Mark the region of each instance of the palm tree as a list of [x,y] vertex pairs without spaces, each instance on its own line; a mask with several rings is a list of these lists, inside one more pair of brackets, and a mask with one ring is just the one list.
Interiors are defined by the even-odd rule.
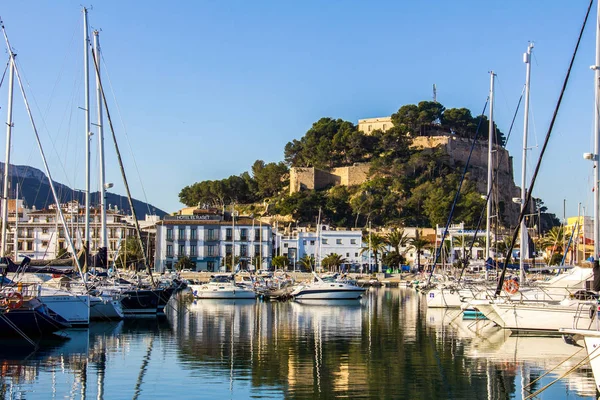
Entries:
[[378,258],[379,254],[383,252],[386,248],[387,243],[384,237],[376,234],[372,234],[367,236],[367,245],[361,249],[361,254],[371,251],[374,257],[375,265],[378,266]]
[[565,232],[562,226],[556,226],[551,228],[542,239],[541,246],[545,249],[552,247],[552,252],[563,253],[563,248],[565,241]]
[[299,265],[305,270],[310,271],[312,271],[314,267],[315,263],[315,259],[313,255],[310,255],[306,254],[303,256],[298,261]]
[[429,248],[431,244],[430,241],[422,237],[422,232],[416,229],[415,233],[415,237],[410,239],[410,247],[416,251],[417,255],[417,266],[420,271],[420,257],[424,249]]
[[287,256],[274,256],[272,260],[272,264],[274,267],[282,269],[288,266],[289,262],[289,260]]
[[388,258],[387,262],[391,262],[400,268],[403,259],[403,255],[407,250],[401,251],[401,248],[405,247],[410,243],[410,239],[404,229],[395,229],[391,232],[390,232],[386,238],[386,243],[392,247],[396,256]]
[[336,254],[337,253],[332,253],[327,256],[323,259],[321,263],[323,267],[327,268],[331,271],[332,267],[335,271],[336,270],[343,264],[347,262],[347,260],[340,255]]
[[405,247],[409,244],[410,240],[408,235],[404,229],[395,229],[389,233],[386,239],[386,243],[390,245],[398,254],[402,254],[400,248]]

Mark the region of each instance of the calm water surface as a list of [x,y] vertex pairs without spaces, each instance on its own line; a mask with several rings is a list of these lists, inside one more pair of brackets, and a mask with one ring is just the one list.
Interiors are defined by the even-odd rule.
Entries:
[[234,301],[195,301],[182,295],[173,300],[166,320],[151,319],[93,324],[90,329],[69,331],[70,340],[45,343],[34,353],[18,343],[4,342],[1,350],[0,397],[8,399],[90,399],[303,398],[522,399],[573,369],[570,373],[539,395],[537,399],[593,399],[596,395],[592,374],[587,363],[578,364],[585,356],[582,351],[571,357],[579,349],[565,344],[558,337],[513,337],[485,323],[461,320],[456,311],[428,310],[419,295],[410,290],[397,289],[371,289],[360,302],[325,304],[288,302]]

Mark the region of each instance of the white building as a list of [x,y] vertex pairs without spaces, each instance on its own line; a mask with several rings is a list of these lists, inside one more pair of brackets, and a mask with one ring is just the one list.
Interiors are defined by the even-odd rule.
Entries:
[[306,228],[300,228],[293,231],[290,235],[286,236],[280,232],[276,233],[275,243],[277,255],[283,255],[289,258],[291,267],[297,266],[299,260],[306,255],[315,257],[317,266],[321,265],[321,260],[331,254],[337,254],[343,257],[346,261],[345,266],[351,267],[355,268],[363,264],[368,263],[368,253],[360,254],[363,247],[362,240],[362,230],[345,230],[333,229],[328,225],[321,225],[320,229],[311,231]]
[[[56,205],[51,205],[48,209],[40,210],[24,207],[23,200],[9,200],[8,209],[7,255],[11,255],[19,262],[24,256],[38,260],[43,259],[50,260],[55,258],[63,251],[69,251],[65,233]],[[134,226],[127,221],[127,216],[123,214],[116,207],[106,210],[107,220],[108,252],[109,260],[115,257],[121,244],[125,237],[135,235]],[[76,201],[61,204],[61,209],[67,224],[69,233],[77,250],[82,248],[85,225],[85,208]],[[99,208],[92,208],[90,212],[90,252],[96,252],[100,246],[100,235],[101,225]],[[18,249],[15,256],[15,243]]]
[[220,213],[215,210],[206,210],[198,209],[193,215],[182,215],[166,216],[157,224],[156,241],[155,270],[160,272],[173,269],[179,258],[187,255],[196,265],[195,271],[208,271],[231,270],[231,265],[224,266],[224,259],[233,253],[235,257],[240,257],[239,261],[242,268],[248,268],[252,265],[259,269],[269,269],[271,262],[272,245],[271,226],[249,217],[236,217],[234,222],[229,213]]

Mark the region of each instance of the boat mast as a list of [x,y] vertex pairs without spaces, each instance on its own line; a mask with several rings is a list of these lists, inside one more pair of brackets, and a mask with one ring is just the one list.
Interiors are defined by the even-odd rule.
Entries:
[[[68,231],[68,227],[60,206],[60,202],[54,184],[41,143],[37,129],[32,115],[31,110],[24,88],[19,71],[13,61],[14,70],[25,105],[26,111],[28,115],[36,140],[49,183],[50,188],[56,205],[58,214],[63,228],[65,230],[68,247],[73,253],[74,256],[76,255],[74,244]],[[81,276],[84,286],[87,291],[87,283],[85,275],[83,272],[78,258],[74,257],[74,261]],[[1,27],[8,50],[11,48],[4,26],[2,25]]]
[[83,7],[84,39],[84,93],[85,131],[85,160],[86,165],[85,180],[85,227],[83,251],[84,251],[84,270],[87,270],[87,262],[89,249],[90,233],[90,140],[91,136],[90,127],[90,119],[89,82],[89,54],[88,50],[89,42],[87,12],[87,8]]
[[103,132],[103,116],[102,95],[100,85],[100,55],[99,32],[98,30],[94,30],[93,35],[94,39],[93,44],[93,50],[95,55],[95,59],[98,60],[98,68],[96,69],[96,87],[97,109],[97,116],[98,138],[100,165],[99,177],[100,181],[100,195],[101,227],[99,248],[104,248],[108,247],[107,234],[106,207],[106,194],[105,171],[104,139]]
[[15,218],[14,239],[14,253],[15,261],[17,261],[18,257],[18,236],[19,216],[19,212],[18,208],[19,204],[19,185],[20,184],[16,183],[15,210]]
[[[526,201],[526,166],[527,148],[528,130],[529,108],[530,83],[531,65],[531,53],[534,46],[530,41],[526,53],[524,53],[523,59],[526,66],[525,100],[524,107],[524,125],[523,138],[522,161],[521,188],[521,199],[520,203],[521,207],[521,213],[524,210]],[[519,277],[521,284],[525,282],[525,276],[524,261],[526,254],[525,249],[528,249],[528,238],[525,218],[521,221],[520,232],[520,272]]]
[[593,259],[598,260],[599,253],[600,231],[599,211],[600,195],[599,191],[600,169],[599,159],[600,155],[600,67],[600,2],[598,2],[596,32],[596,48],[595,65],[591,67],[594,71],[595,110],[594,111],[594,155],[593,159],[594,163],[593,213],[593,236],[594,240],[593,253]]
[[10,54],[9,59],[10,66],[9,79],[7,118],[6,141],[3,190],[2,199],[2,217],[1,240],[1,245],[0,254],[2,257],[6,256],[6,251],[7,247],[6,243],[8,224],[8,208],[9,186],[9,176],[8,174],[10,162],[11,140],[12,129],[13,125],[12,114],[14,80],[14,74],[15,64],[14,60],[15,54],[9,46],[8,50]]
[[232,205],[232,265],[231,273],[235,273],[235,266],[234,268],[235,260],[235,205]]
[[[490,96],[489,119],[488,146],[488,158],[487,191],[488,196],[491,196],[492,186],[492,155],[493,149],[494,129],[493,112],[494,90],[494,81],[495,75],[492,70],[490,73]],[[485,258],[487,261],[490,257],[491,227],[490,223],[492,210],[492,203],[491,198],[487,201],[486,218],[486,241]],[[486,279],[487,277],[487,267],[486,269]]]

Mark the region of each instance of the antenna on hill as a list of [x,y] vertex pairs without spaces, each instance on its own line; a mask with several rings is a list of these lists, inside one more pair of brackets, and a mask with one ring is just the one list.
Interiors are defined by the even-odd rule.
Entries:
[[437,103],[437,90],[435,82],[433,85],[433,102]]

